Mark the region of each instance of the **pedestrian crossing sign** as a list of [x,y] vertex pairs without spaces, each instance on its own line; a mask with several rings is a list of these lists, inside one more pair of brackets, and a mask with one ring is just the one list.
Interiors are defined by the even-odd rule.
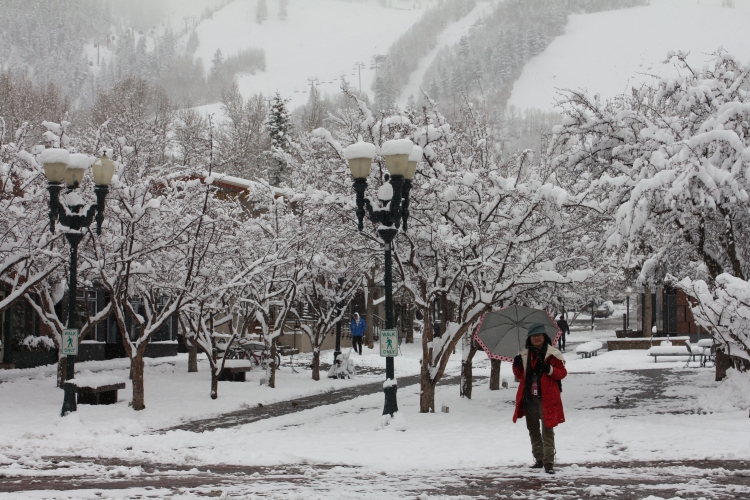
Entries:
[[64,329],[62,333],[62,354],[68,356],[78,356],[78,339],[79,331],[76,329]]
[[380,353],[381,357],[393,357],[398,356],[398,338],[396,329],[380,329]]

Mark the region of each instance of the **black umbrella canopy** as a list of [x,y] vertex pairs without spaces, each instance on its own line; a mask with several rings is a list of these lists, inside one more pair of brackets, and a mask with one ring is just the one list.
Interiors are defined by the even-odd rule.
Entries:
[[501,310],[486,313],[482,319],[475,333],[475,337],[477,341],[491,358],[500,360],[511,361],[524,347],[527,337],[528,328],[533,324],[538,323],[543,325],[548,336],[556,343],[561,332],[552,317],[544,310],[515,305]]

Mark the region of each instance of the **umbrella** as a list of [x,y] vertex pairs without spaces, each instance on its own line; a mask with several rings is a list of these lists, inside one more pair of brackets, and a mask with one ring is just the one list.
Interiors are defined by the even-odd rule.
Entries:
[[543,325],[547,334],[555,345],[562,332],[553,319],[546,311],[527,307],[514,305],[497,311],[488,312],[483,315],[475,332],[475,338],[490,358],[512,362],[514,357],[524,348],[527,337],[528,328],[533,324],[538,323]]

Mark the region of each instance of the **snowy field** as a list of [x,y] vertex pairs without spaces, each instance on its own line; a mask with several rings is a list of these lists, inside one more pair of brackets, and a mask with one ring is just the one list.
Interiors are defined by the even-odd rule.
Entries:
[[676,75],[677,71],[672,64],[663,64],[669,51],[690,51],[689,62],[699,69],[711,59],[710,54],[722,47],[743,62],[750,60],[750,39],[747,35],[747,27],[750,23],[750,3],[746,0],[734,0],[734,8],[722,7],[722,0],[651,0],[649,6],[590,14],[570,16],[564,35],[555,39],[546,50],[527,63],[520,77],[515,83],[509,104],[521,108],[551,109],[559,98],[558,89],[573,89],[584,88],[607,99],[626,92],[649,79],[649,75],[664,76]]
[[[349,471],[336,466],[357,467],[357,475],[405,475],[417,482],[448,471],[476,471],[495,468],[517,470],[531,461],[526,425],[511,423],[516,386],[507,363],[502,364],[502,377],[510,380],[511,390],[488,391],[489,361],[479,352],[475,361],[476,382],[472,401],[459,397],[457,385],[437,386],[436,407],[449,406],[449,413],[422,414],[418,413],[418,386],[401,387],[398,394],[405,430],[378,429],[383,400],[382,392],[238,426],[206,432],[158,431],[183,422],[277,401],[291,400],[337,388],[381,380],[382,359],[371,351],[355,361],[365,373],[352,381],[311,380],[304,358],[298,360],[298,374],[286,365],[278,375],[277,390],[259,385],[262,371],[249,372],[247,383],[219,382],[219,400],[208,398],[209,380],[206,363],[201,363],[199,373],[187,374],[185,355],[148,361],[146,369],[146,411],[134,412],[128,406],[130,388],[120,392],[121,401],[112,406],[79,406],[79,412],[62,419],[59,415],[63,392],[54,387],[54,369],[11,370],[0,373],[0,422],[0,476],[19,482],[28,477],[62,478],[89,474],[127,478],[143,474],[143,467],[105,467],[100,464],[110,459],[139,464],[163,463],[189,471],[194,467],[238,466],[247,467],[324,467],[326,475],[344,481]],[[613,351],[588,359],[574,359],[569,345],[568,360],[569,377],[562,384],[567,422],[557,428],[557,459],[561,475],[580,477],[589,474],[586,464],[678,460],[750,460],[750,431],[747,424],[750,401],[750,378],[733,372],[724,383],[713,382],[713,369],[684,368],[685,360],[655,364],[643,351]],[[405,345],[403,356],[396,359],[397,378],[418,373],[420,346]],[[127,366],[123,360],[78,364],[82,374],[90,371],[127,378]],[[51,467],[50,457],[77,459],[74,465]],[[278,480],[266,486],[281,498],[313,498],[279,493]],[[461,355],[453,357],[448,373],[457,374]],[[74,498],[46,493],[32,498]],[[138,493],[124,489],[121,497],[134,498]],[[339,495],[324,498],[350,498],[342,487]],[[0,498],[28,498],[11,496],[0,494]]]

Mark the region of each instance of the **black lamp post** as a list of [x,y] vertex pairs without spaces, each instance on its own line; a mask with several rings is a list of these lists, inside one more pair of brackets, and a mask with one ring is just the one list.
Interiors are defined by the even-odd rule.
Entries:
[[[334,351],[333,366],[337,368],[336,364],[337,365],[340,363],[339,356],[341,353],[341,318],[336,324],[335,349]],[[335,316],[339,316],[344,306],[342,302],[337,302]],[[337,292],[340,293],[344,282],[344,278],[339,278]],[[338,378],[338,370],[331,370],[335,373],[329,376],[329,378]]]
[[629,330],[629,326],[630,306],[630,298],[632,293],[632,289],[628,286],[625,291],[626,299],[626,322],[625,331]]
[[[372,201],[364,196],[368,185],[367,180],[376,150],[374,145],[362,142],[355,143],[346,148],[345,154],[354,180],[354,189],[356,193],[356,213],[358,220],[358,229],[362,232],[365,213],[373,224],[377,225],[377,231],[384,242],[385,329],[394,329],[392,270],[392,243],[401,225],[406,231],[409,214],[409,197],[413,179],[418,163],[422,156],[422,149],[415,145],[408,139],[386,141],[381,148],[381,153],[385,158],[390,177],[386,176],[388,182],[379,188],[378,195],[381,207],[373,207]],[[386,359],[386,382],[384,386],[385,402],[383,415],[392,415],[398,411],[397,400],[397,387],[394,370],[394,359],[389,355]]]
[[[109,186],[116,166],[105,154],[95,161],[92,167],[95,184],[96,203],[89,206],[84,210],[83,199],[76,190],[82,182],[90,159],[85,155],[70,155],[65,149],[47,149],[40,156],[48,182],[50,197],[49,205],[50,231],[54,234],[57,221],[64,227],[63,231],[71,248],[69,274],[67,328],[72,329],[80,329],[80,322],[76,312],[77,278],[77,248],[83,237],[83,229],[87,228],[96,220],[97,234],[101,234],[101,228],[104,218],[105,199],[109,191]],[[75,385],[66,382],[64,386],[64,401],[61,416],[77,410]],[[68,355],[66,362],[66,381],[74,378],[74,366],[76,356]],[[63,182],[67,185],[68,190],[64,197],[64,202],[60,201]]]

